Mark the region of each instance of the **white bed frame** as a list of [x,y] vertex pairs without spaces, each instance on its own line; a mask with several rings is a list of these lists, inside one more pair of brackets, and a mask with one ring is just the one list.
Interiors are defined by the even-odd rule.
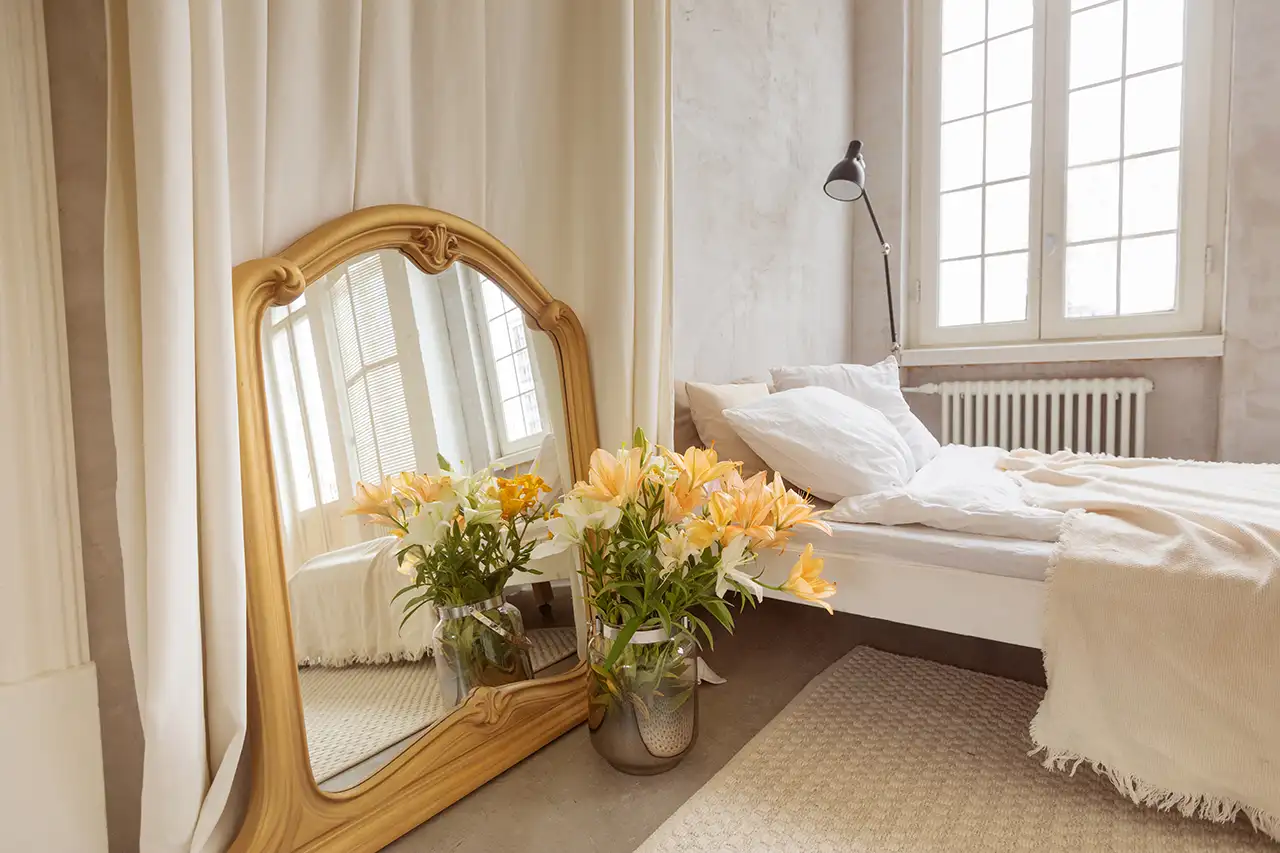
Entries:
[[[1034,648],[1041,647],[1041,630],[1046,588],[1044,582],[936,565],[925,565],[876,556],[855,556],[844,553],[824,552],[815,544],[815,554],[824,560],[824,576],[837,583],[837,594],[825,601],[838,611]],[[758,557],[759,565],[766,570],[763,579],[776,585],[785,579],[798,554],[794,546],[781,556],[771,552]],[[765,590],[768,597],[795,601],[790,595]]]

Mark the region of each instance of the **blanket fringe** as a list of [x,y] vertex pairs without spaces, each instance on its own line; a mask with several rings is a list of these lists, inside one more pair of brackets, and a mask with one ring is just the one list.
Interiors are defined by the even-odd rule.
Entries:
[[344,655],[324,655],[299,659],[297,663],[298,667],[318,667],[341,668],[359,664],[375,664],[380,665],[395,662],[415,662],[432,656],[432,650],[429,646],[418,650],[406,649],[398,652],[370,654],[366,652],[351,652]]
[[1049,769],[1073,775],[1081,765],[1086,765],[1111,782],[1115,788],[1136,804],[1164,811],[1175,810],[1184,817],[1201,819],[1221,824],[1232,822],[1241,812],[1247,816],[1255,830],[1280,842],[1280,816],[1221,797],[1205,794],[1178,793],[1153,785],[1101,762],[1090,760],[1071,751],[1043,746],[1039,746],[1029,752],[1029,757],[1044,753],[1042,764]]

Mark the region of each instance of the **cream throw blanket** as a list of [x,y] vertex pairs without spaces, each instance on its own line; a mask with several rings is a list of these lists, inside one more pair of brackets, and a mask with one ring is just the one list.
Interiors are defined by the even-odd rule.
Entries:
[[1225,823],[1243,810],[1259,830],[1280,839],[1280,466],[1111,458],[1015,451],[1000,463],[1022,483],[1028,504],[1069,512],[1049,574],[1043,648],[1049,688],[1030,729],[1033,742],[1047,754],[1046,766],[1073,771],[1083,761],[1105,776],[1135,802]]

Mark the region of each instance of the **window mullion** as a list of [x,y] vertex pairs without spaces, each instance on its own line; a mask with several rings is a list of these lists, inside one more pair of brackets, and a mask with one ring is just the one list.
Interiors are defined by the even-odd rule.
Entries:
[[1053,337],[1053,330],[1061,325],[1063,317],[1066,246],[1065,202],[1066,198],[1066,154],[1068,119],[1068,83],[1070,31],[1070,0],[1041,0],[1038,11],[1042,16],[1043,68],[1039,118],[1033,120],[1041,135],[1038,151],[1041,162],[1037,171],[1041,184],[1041,204],[1038,248],[1039,262],[1038,313],[1040,338]]

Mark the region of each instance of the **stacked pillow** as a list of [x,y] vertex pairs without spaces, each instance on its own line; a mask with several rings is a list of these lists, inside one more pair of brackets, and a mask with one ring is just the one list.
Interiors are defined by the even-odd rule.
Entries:
[[939,451],[939,443],[911,411],[900,390],[898,364],[892,356],[875,365],[840,365],[781,368],[771,371],[775,394],[763,383],[711,386],[688,382],[689,403],[698,432],[705,445],[714,441],[721,457],[744,462],[744,476],[766,468],[779,471],[791,483],[829,501],[901,487]]

